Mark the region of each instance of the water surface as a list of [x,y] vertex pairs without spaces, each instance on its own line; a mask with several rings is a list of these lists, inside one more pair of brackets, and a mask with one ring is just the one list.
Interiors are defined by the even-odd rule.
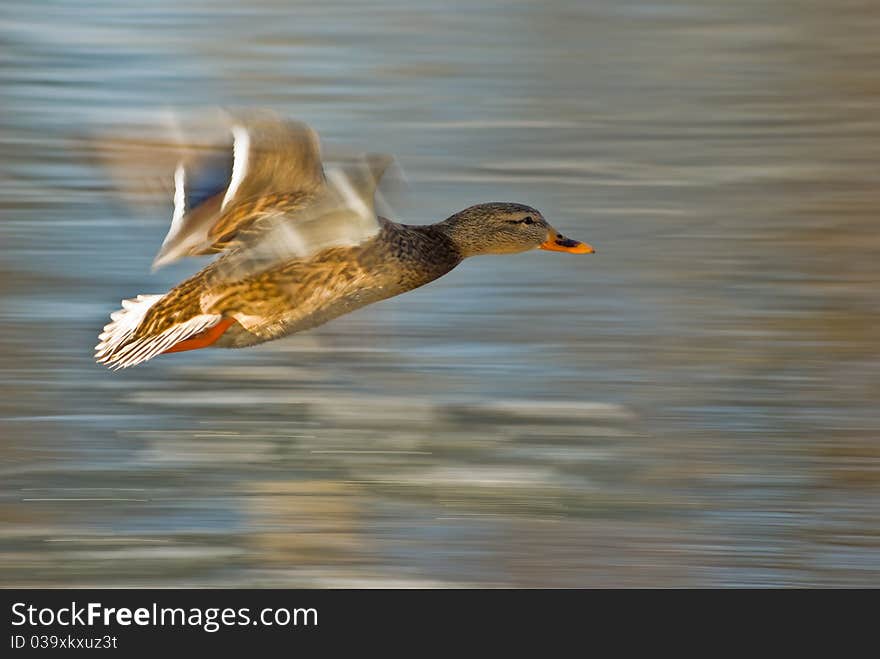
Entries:
[[[2,106],[0,117],[0,584],[23,586],[880,586],[880,449],[878,443],[878,248],[880,11],[871,3],[678,1],[388,2],[72,1],[36,3],[7,1],[0,17]],[[136,213],[116,201],[105,178],[79,147],[83,135],[146,124],[172,109],[191,113],[216,106],[265,107],[313,123],[326,141],[395,153],[413,185],[404,221],[429,223],[480,201],[509,200],[533,204],[566,234],[598,246],[592,258],[543,253],[475,259],[422,290],[370,307],[314,331],[246,351],[207,351],[169,356],[129,371],[109,373],[91,362],[95,336],[121,298],[164,291],[199,266],[190,262],[149,274],[171,212]]]

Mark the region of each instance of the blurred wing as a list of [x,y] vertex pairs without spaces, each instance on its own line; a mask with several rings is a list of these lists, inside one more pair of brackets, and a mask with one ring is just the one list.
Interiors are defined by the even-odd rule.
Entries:
[[225,250],[242,233],[263,217],[280,210],[289,213],[307,206],[325,185],[318,135],[304,123],[288,122],[264,114],[259,117],[231,121],[229,127],[230,139],[228,143],[209,150],[193,151],[178,163],[174,171],[174,209],[170,229],[154,262],[154,267],[160,267],[184,256],[214,253]]
[[163,122],[171,138],[155,141],[155,129],[134,129],[124,138],[90,137],[91,149],[122,197],[134,205],[152,208],[161,200],[174,199],[171,226],[153,265],[157,268],[186,256],[225,252],[230,270],[249,272],[282,259],[306,258],[325,247],[359,244],[379,231],[375,208],[377,201],[384,212],[390,210],[376,190],[385,169],[395,161],[390,155],[360,154],[336,147],[324,167],[317,133],[303,123],[283,121],[273,114],[250,111],[247,116],[204,112],[183,127],[179,116],[168,115]]
[[327,166],[325,182],[306,204],[291,210],[279,205],[239,231],[228,254],[217,266],[218,274],[235,280],[283,261],[308,259],[314,254],[330,247],[356,246],[379,233],[380,226],[375,210],[376,188],[384,172],[393,159],[387,155],[368,154],[349,158]]

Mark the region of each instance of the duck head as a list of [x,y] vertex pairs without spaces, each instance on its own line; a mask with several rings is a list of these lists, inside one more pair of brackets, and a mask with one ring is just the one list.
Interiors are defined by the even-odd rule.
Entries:
[[472,206],[465,209],[436,225],[446,232],[464,257],[486,254],[510,254],[536,249],[584,254],[596,252],[590,245],[567,238],[549,224],[538,210],[522,204],[493,202]]

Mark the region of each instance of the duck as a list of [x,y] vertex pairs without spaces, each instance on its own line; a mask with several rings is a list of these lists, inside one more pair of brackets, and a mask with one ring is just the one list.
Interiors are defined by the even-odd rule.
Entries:
[[376,188],[393,158],[383,154],[364,154],[325,167],[318,135],[308,124],[268,115],[230,117],[227,138],[216,150],[197,150],[182,157],[173,173],[173,209],[171,226],[153,264],[157,268],[187,256],[219,255],[208,265],[164,294],[139,295],[123,301],[99,336],[94,355],[96,362],[114,370],[135,366],[160,355],[209,348],[245,348],[311,329],[362,307],[417,289],[447,274],[467,258],[484,255],[511,255],[536,249],[577,254],[594,254],[592,245],[565,237],[532,206],[510,202],[487,202],[467,207],[434,224],[410,225],[395,222],[376,212]]

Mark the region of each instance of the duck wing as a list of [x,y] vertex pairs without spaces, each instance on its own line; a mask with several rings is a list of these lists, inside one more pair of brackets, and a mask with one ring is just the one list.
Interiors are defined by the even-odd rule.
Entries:
[[179,161],[174,171],[173,201],[174,207],[170,229],[154,262],[154,267],[160,267],[184,256],[208,254],[224,251],[235,241],[236,236],[271,211],[282,208],[290,212],[308,205],[325,183],[318,134],[304,123],[284,120],[266,113],[244,117],[229,117],[227,141],[208,149],[185,149],[189,152]]
[[150,205],[159,197],[173,197],[172,223],[154,262],[154,269],[188,256],[225,252],[234,270],[263,267],[268,259],[306,258],[327,246],[358,244],[380,230],[374,207],[377,184],[393,157],[375,154],[357,154],[340,148],[323,162],[318,134],[305,123],[285,120],[264,110],[244,113],[201,113],[198,123],[170,115],[164,121],[169,137],[158,142],[145,137],[91,140],[100,161],[124,199],[137,206]]

